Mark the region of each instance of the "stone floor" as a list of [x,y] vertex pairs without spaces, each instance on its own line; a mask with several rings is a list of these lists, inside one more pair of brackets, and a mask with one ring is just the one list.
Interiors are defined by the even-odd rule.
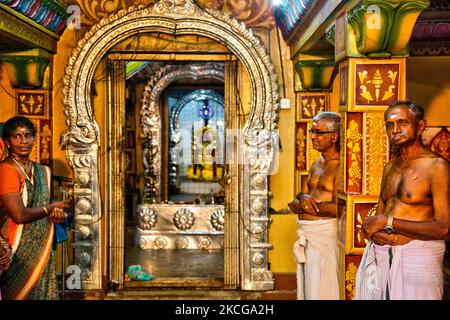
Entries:
[[134,245],[134,227],[127,227],[126,239],[125,262],[125,270],[127,270],[129,265],[141,265],[144,271],[151,274],[155,279],[162,278],[211,278],[218,279],[223,278],[224,274],[224,257],[223,250],[195,250],[171,249],[151,250],[153,249],[142,250]]

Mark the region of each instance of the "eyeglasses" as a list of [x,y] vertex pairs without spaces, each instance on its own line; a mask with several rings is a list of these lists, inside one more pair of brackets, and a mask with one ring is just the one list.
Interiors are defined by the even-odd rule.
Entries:
[[310,129],[309,128],[309,132],[312,136],[313,134],[316,135],[320,136],[327,133],[336,133],[336,131],[321,131]]

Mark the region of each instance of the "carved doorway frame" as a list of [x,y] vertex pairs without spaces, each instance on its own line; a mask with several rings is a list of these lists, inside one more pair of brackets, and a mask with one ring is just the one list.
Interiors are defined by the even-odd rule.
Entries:
[[[177,80],[187,80],[212,79],[223,83],[225,78],[223,65],[218,65],[217,63],[203,62],[203,64],[183,65],[167,65],[155,71],[155,73],[147,82],[142,95],[140,108],[141,116],[141,125],[145,140],[143,149],[144,159],[144,197],[149,199],[153,198],[157,201],[161,201],[161,178],[160,174],[163,169],[161,141],[162,141],[162,124],[160,110],[160,96],[171,83]],[[152,153],[152,163],[147,162],[147,155]],[[169,122],[169,131],[171,132],[173,128],[173,124]],[[148,174],[151,170],[152,175]]]
[[[178,1],[162,0],[149,5],[133,7],[103,19],[84,35],[72,53],[67,66],[64,81],[64,105],[68,128],[61,136],[61,143],[73,172],[75,211],[75,227],[78,231],[74,240],[76,262],[82,270],[82,290],[102,289],[102,262],[109,262],[109,280],[120,280],[123,275],[124,227],[124,206],[120,181],[123,168],[123,154],[111,154],[109,163],[110,177],[105,179],[107,187],[111,186],[115,198],[122,198],[102,206],[99,181],[100,167],[99,161],[100,133],[99,127],[93,115],[91,96],[92,82],[95,71],[110,49],[123,40],[139,33],[156,32],[178,35],[198,35],[213,39],[225,45],[244,66],[251,82],[251,102],[250,113],[241,134],[243,141],[235,145],[234,153],[240,162],[232,172],[232,177],[240,180],[239,190],[234,192],[241,192],[242,198],[235,213],[239,219],[239,239],[233,248],[238,252],[224,264],[239,267],[239,273],[234,280],[229,279],[229,287],[225,276],[225,289],[270,290],[274,287],[273,273],[268,269],[268,250],[272,247],[267,238],[269,221],[268,212],[268,177],[274,164],[274,154],[278,145],[278,135],[276,129],[279,108],[278,85],[276,75],[269,56],[257,37],[238,20],[218,11],[199,8],[192,0],[184,1],[182,6],[177,6]],[[98,221],[102,216],[102,211],[108,219],[109,259],[103,256],[102,229]],[[124,98],[115,93],[108,106],[115,116],[110,116],[110,121],[123,121],[124,113],[117,112],[116,107],[120,107]],[[118,145],[124,142],[122,128],[118,126],[110,132],[109,143]],[[119,78],[123,67],[117,65],[115,69]],[[115,128],[113,122],[109,128]]]

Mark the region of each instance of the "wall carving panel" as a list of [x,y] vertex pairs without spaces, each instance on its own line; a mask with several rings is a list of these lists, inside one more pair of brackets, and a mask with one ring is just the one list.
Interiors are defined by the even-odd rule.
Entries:
[[[250,27],[270,27],[274,26],[275,22],[273,15],[273,8],[270,1],[262,0],[199,0],[198,2],[201,7],[212,9],[231,14]],[[150,0],[102,0],[98,1],[84,0],[76,0],[75,2],[82,8],[82,22],[86,24],[93,24],[97,22],[108,15],[116,13],[120,10],[127,9],[131,6],[144,5],[155,2]]]
[[162,204],[143,204],[138,206],[138,223],[135,242],[137,246],[142,249],[223,249],[224,233],[224,207],[221,205],[184,205]]
[[384,113],[380,112],[364,113],[364,123],[365,127],[364,132],[364,161],[365,165],[364,172],[364,179],[365,185],[363,193],[376,195],[379,194],[381,187],[382,171],[388,160],[388,144],[384,121]]

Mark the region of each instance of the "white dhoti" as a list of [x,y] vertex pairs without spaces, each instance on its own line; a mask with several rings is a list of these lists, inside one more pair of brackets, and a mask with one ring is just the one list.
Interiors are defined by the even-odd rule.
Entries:
[[339,300],[339,289],[337,267],[337,219],[328,219],[326,220],[297,220],[298,229],[297,230],[297,240],[294,245],[294,253],[297,263],[297,300]]
[[[445,251],[445,242],[442,240],[432,240],[426,241],[414,240],[404,245],[391,246],[387,245],[381,246],[370,243],[365,249],[362,261],[358,269],[357,276],[355,299],[362,300],[378,299],[401,300],[441,300],[443,296],[443,259]],[[375,295],[370,293],[379,292]],[[371,257],[368,261],[366,257]]]

